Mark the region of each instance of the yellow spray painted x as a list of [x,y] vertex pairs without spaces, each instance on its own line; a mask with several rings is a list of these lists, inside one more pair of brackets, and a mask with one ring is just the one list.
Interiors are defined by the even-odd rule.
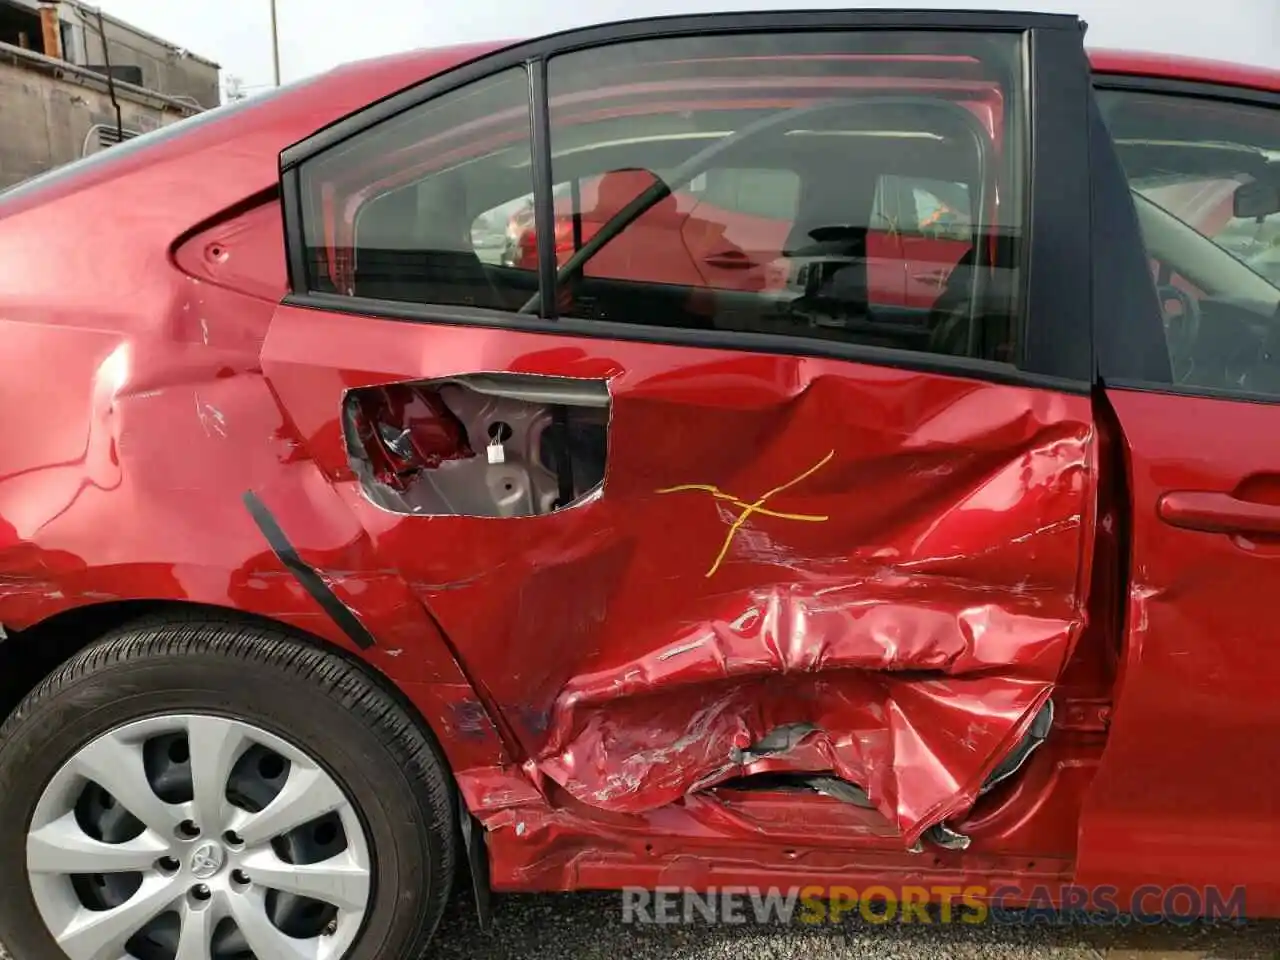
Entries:
[[797,485],[814,474],[833,459],[836,451],[832,450],[816,464],[789,481],[768,491],[753,502],[747,502],[740,498],[720,490],[717,486],[706,484],[684,484],[657,490],[658,495],[690,491],[708,492],[714,499],[727,502],[742,511],[732,523],[717,556],[705,576],[709,578],[717,572],[728,552],[735,536],[752,515],[804,522],[823,522],[829,520],[828,516],[802,514],[782,512],[767,508],[766,504],[775,496]]

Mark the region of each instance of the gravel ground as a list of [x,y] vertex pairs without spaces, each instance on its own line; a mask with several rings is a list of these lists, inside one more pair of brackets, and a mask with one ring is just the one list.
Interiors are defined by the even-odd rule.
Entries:
[[857,960],[861,958],[1018,958],[1105,958],[1112,959],[1159,957],[1171,960],[1257,958],[1280,959],[1280,924],[1203,924],[1132,929],[1127,928],[973,925],[959,926],[872,925],[858,920],[834,927],[748,927],[704,924],[640,927],[623,924],[618,894],[495,897],[495,921],[491,931],[482,934],[464,898],[456,899],[437,939],[439,960],[541,960],[546,957],[561,960],[658,960]]
[[[939,958],[1098,960],[1136,960],[1153,957],[1168,960],[1234,960],[1246,958],[1280,959],[1280,924],[1202,924],[1143,928],[1070,926],[954,926],[871,925],[856,920],[837,927],[748,927],[695,924],[687,926],[637,927],[621,923],[620,897],[613,894],[576,894],[572,895],[495,897],[495,924],[490,932],[479,931],[472,908],[464,897],[456,897],[437,938],[434,956],[442,960],[600,960],[743,960],[935,960]],[[12,959],[0,946],[0,960]]]

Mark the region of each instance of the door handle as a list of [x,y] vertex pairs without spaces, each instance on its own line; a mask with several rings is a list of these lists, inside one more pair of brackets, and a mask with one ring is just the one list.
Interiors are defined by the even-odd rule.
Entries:
[[704,260],[705,264],[723,269],[747,270],[756,266],[755,262],[749,258],[746,254],[728,251],[721,253],[708,255]]
[[942,286],[951,274],[950,270],[939,268],[940,269],[925,270],[919,271],[911,274],[911,279],[917,282],[926,283],[937,286]]
[[1206,491],[1172,491],[1163,495],[1158,502],[1157,511],[1161,520],[1173,526],[1198,531],[1232,534],[1280,534],[1280,506],[1239,499],[1229,493]]

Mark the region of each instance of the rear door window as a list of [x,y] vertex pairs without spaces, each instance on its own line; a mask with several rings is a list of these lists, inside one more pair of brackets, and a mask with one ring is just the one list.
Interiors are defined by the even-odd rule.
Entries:
[[[1017,156],[1000,160],[1001,119],[1014,90],[985,72],[982,63],[959,56],[937,69],[955,74],[946,82],[897,76],[891,87],[901,96],[858,96],[878,70],[876,60],[837,54],[831,38],[789,34],[762,51],[753,37],[650,41],[552,58],[549,64],[552,173],[557,184],[577,182],[577,191],[556,201],[556,250],[562,266],[583,245],[589,248],[579,274],[564,292],[560,309],[579,318],[840,339],[869,344],[1009,360],[1016,351],[1017,238],[1023,217]],[[987,273],[983,297],[972,299],[974,272],[963,260],[979,233],[1011,240]],[[604,243],[592,242],[636,199],[657,190],[663,196]],[[803,83],[797,81],[795,56],[805,56]]]

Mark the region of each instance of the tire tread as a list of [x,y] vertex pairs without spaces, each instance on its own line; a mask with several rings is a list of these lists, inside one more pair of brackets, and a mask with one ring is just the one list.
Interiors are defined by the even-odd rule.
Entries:
[[86,677],[143,660],[183,659],[194,655],[213,655],[236,659],[249,668],[275,670],[322,691],[377,734],[393,754],[408,779],[419,804],[422,830],[431,835],[428,840],[432,896],[422,896],[423,914],[418,935],[406,957],[421,957],[442,917],[457,871],[455,796],[447,765],[433,736],[371,674],[370,668],[336,651],[328,650],[279,628],[234,615],[220,616],[202,612],[158,615],[131,622],[104,636],[62,664],[30,693],[0,727],[0,746],[42,704]]

